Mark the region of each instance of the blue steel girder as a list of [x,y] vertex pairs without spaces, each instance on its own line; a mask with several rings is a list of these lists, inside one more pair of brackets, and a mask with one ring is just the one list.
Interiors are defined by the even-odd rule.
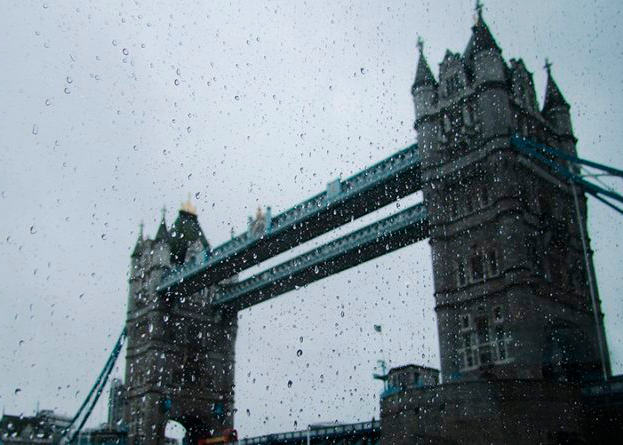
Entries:
[[377,445],[380,441],[380,421],[374,419],[373,421],[342,425],[330,425],[318,427],[313,427],[308,430],[279,433],[266,435],[253,438],[241,439],[234,444],[239,445],[273,445],[280,444],[285,445],[306,444],[309,436],[309,443],[318,445],[323,444],[341,444],[356,445],[354,444]]
[[212,305],[226,305],[235,310],[243,309],[337,273],[428,237],[429,231],[427,212],[423,204],[418,204],[385,218],[264,271],[240,282],[224,285],[217,290]]
[[360,217],[372,212],[421,189],[420,172],[421,159],[416,143],[342,181],[338,180],[328,184],[327,190],[279,214],[267,221],[266,228],[262,233],[256,234],[250,229],[206,253],[203,259],[197,263],[186,265],[169,273],[158,287],[158,293],[191,293],[228,278],[244,270]]

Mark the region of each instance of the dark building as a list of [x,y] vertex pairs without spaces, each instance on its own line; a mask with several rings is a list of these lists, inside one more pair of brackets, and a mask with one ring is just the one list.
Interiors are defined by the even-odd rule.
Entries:
[[34,416],[12,415],[8,415],[4,414],[0,420],[0,444],[5,445],[45,445],[58,443],[62,433],[70,424],[71,418],[64,416],[57,415],[52,410],[40,410]]
[[132,255],[126,330],[128,334],[125,383],[126,407],[125,422],[128,429],[128,445],[147,443],[162,443],[167,420],[177,421],[185,427],[191,444],[198,438],[212,436],[233,427],[234,379],[234,356],[237,327],[236,312],[215,308],[210,304],[214,287],[190,294],[180,293],[157,296],[156,287],[172,267],[192,264],[208,255],[209,245],[198,222],[195,209],[187,202],[169,229],[163,217],[155,239],[144,239],[142,232]]
[[611,378],[609,356],[586,230],[586,202],[583,190],[559,179],[551,170],[518,154],[511,146],[511,138],[517,134],[575,155],[576,151],[568,106],[547,65],[547,84],[543,108],[538,107],[532,76],[520,59],[506,62],[480,11],[469,42],[463,54],[447,52],[440,66],[438,82],[429,68],[421,46],[413,89],[419,148],[421,152],[424,199],[428,211],[443,384],[424,388],[408,387],[381,399],[383,442],[393,444],[436,443],[582,443],[587,440],[587,426],[594,420],[586,415],[586,386]]

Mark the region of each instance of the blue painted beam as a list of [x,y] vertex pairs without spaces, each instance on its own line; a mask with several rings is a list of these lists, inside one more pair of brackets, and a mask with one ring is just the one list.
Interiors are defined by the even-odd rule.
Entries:
[[376,164],[343,181],[338,180],[328,184],[327,190],[271,218],[267,217],[263,229],[257,233],[253,228],[206,253],[201,261],[170,272],[157,289],[159,293],[191,293],[228,278],[246,269],[380,208],[421,189],[420,172],[421,157],[416,145],[412,145]]
[[212,305],[226,305],[235,310],[243,309],[342,271],[428,237],[429,231],[427,212],[423,204],[418,204],[393,215],[376,222],[280,264],[240,282],[225,285],[217,289]]
[[308,430],[279,433],[272,434],[251,438],[238,440],[235,444],[240,445],[259,445],[288,444],[305,444],[309,435],[310,443],[314,444],[325,443],[333,443],[354,444],[361,443],[362,438],[368,439],[365,443],[372,445],[380,443],[380,421],[375,420],[368,422],[364,422],[352,424],[341,424],[312,427]]

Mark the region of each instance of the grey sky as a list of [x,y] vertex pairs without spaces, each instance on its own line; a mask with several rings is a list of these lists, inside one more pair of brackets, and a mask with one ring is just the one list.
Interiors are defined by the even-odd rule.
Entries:
[[[414,142],[413,109],[410,88],[415,71],[417,34],[426,40],[425,52],[434,71],[447,49],[462,51],[469,40],[474,2],[462,1],[245,2],[163,1],[19,1],[5,2],[0,20],[0,130],[0,395],[0,406],[8,413],[32,413],[36,405],[68,413],[75,411],[100,369],[125,319],[129,257],[141,219],[153,237],[163,204],[170,224],[187,192],[196,197],[200,222],[213,246],[227,239],[231,226],[238,234],[259,203],[279,212],[323,189],[329,180],[351,174]],[[241,313],[237,351],[237,427],[244,436],[301,428],[311,422],[332,420],[355,421],[378,416],[379,384],[371,379],[382,342],[371,326],[383,323],[387,355],[392,365],[411,363],[438,366],[429,245],[423,242]],[[610,165],[623,167],[623,56],[621,2],[523,1],[504,0],[486,3],[485,18],[508,59],[521,56],[533,74],[541,104],[545,85],[544,58],[551,58],[555,78],[571,106],[580,155]],[[623,370],[621,216],[590,200],[590,228],[614,371]],[[99,407],[94,421],[103,421],[105,409]]]

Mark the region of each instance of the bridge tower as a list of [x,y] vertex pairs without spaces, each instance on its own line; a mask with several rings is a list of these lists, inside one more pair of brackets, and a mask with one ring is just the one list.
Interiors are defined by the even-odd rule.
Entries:
[[[422,170],[425,200],[430,220],[436,307],[440,340],[441,370],[445,382],[494,377],[580,381],[609,374],[609,361],[603,334],[602,315],[597,297],[598,329],[595,322],[587,267],[584,258],[581,229],[586,233],[586,204],[583,192],[556,178],[544,168],[512,151],[510,137],[519,135],[575,154],[575,138],[572,130],[568,105],[553,78],[549,68],[544,106],[539,111],[532,79],[522,60],[511,60],[509,67],[480,13],[464,55],[447,52],[440,66],[439,83],[434,78],[421,50],[413,91],[416,113],[415,126],[423,159]],[[578,198],[580,222],[577,217],[574,193]]]
[[[397,444],[424,437],[470,443],[543,443],[581,435],[580,383],[610,376],[610,365],[596,285],[592,288],[592,253],[585,237],[588,255],[584,256],[583,237],[586,232],[586,203],[583,191],[555,177],[548,169],[516,153],[511,146],[511,137],[518,135],[575,154],[576,149],[568,105],[554,80],[549,67],[544,105],[539,110],[532,77],[520,59],[507,64],[480,11],[472,35],[463,55],[447,51],[439,69],[437,82],[424,56],[422,43],[412,92],[415,106],[415,126],[422,158],[423,197],[428,211],[443,385],[400,397],[406,404],[387,398],[382,404],[384,440]],[[395,431],[392,437],[385,436],[385,431]]]
[[199,225],[194,207],[186,202],[173,225],[168,229],[163,215],[156,237],[144,239],[142,229],[131,259],[127,320],[128,344],[126,363],[127,409],[125,415],[128,428],[128,445],[145,444],[160,445],[164,443],[164,432],[167,421],[173,420],[182,424],[187,430],[187,437],[192,444],[198,437],[207,437],[233,427],[234,379],[234,357],[237,328],[237,314],[214,308],[210,303],[215,287],[207,288],[193,294],[157,295],[156,288],[170,268],[197,261],[201,255],[208,255],[209,245]]

